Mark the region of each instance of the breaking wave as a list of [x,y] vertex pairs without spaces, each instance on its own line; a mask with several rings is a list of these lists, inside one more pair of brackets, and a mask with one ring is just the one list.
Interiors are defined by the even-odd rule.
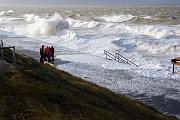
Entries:
[[25,14],[24,17],[25,17],[25,21],[29,22],[33,22],[39,19],[40,17],[33,14]]
[[15,14],[15,12],[14,11],[10,9],[11,10],[5,11],[0,12],[0,16],[9,16],[13,14]]
[[108,22],[119,22],[117,23],[122,22],[128,21],[136,17],[130,14],[127,15],[117,15],[109,16],[105,16],[98,18],[98,19]]
[[135,40],[134,42],[138,49],[142,50],[146,50],[150,53],[157,54],[171,54],[175,52],[175,51],[179,51],[180,50],[179,43],[174,41],[164,41],[158,42],[155,40],[147,40],[149,41],[141,40]]
[[39,36],[43,35],[47,36],[51,35],[55,35],[60,31],[66,29],[70,28],[69,27],[69,23],[67,21],[63,20],[63,18],[58,14],[53,14],[55,15],[50,18],[39,18],[38,16],[30,15],[26,15],[27,19],[27,21],[34,21],[33,23],[29,24],[24,28],[26,29],[22,28],[21,28],[17,30],[21,33],[24,32],[24,34],[31,36]]
[[67,19],[67,20],[70,26],[73,27],[78,27],[87,28],[91,28],[95,27],[99,25],[99,22],[91,21],[87,21],[77,20],[70,18]]
[[158,39],[163,38],[167,38],[180,37],[179,31],[179,27],[177,25],[176,27],[178,28],[176,28],[173,26],[166,26],[152,25],[148,25],[134,26],[130,26],[126,25],[128,26],[123,25],[123,29],[132,34],[140,35],[144,35]]
[[170,15],[171,16],[157,16],[141,15],[137,16],[139,15],[124,14],[126,15],[112,15],[108,16],[110,15],[107,16],[107,15],[100,17],[93,18],[97,21],[109,22],[114,23],[126,23],[124,22],[131,23],[146,24],[152,24],[156,23],[154,24],[161,23],[159,24],[166,23],[177,24],[178,22],[178,18],[174,16]]

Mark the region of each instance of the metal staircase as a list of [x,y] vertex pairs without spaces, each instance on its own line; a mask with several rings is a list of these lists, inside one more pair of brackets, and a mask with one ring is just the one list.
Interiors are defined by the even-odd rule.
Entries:
[[123,56],[118,53],[112,53],[106,50],[104,50],[104,54],[106,55],[106,59],[108,59],[108,57],[115,61],[117,61],[117,62],[126,64],[133,65],[137,67],[139,66],[137,65],[133,62],[129,60]]

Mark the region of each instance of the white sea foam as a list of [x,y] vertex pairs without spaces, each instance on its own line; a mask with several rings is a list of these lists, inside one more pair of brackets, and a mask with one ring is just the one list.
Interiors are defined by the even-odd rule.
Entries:
[[23,18],[13,17],[0,17],[0,23],[7,23],[8,24],[14,22],[18,22],[24,20]]
[[36,15],[32,14],[25,14],[24,16],[26,21],[28,22],[32,22],[37,21],[40,17]]
[[135,39],[131,41],[131,44],[135,45],[138,49],[142,50],[146,50],[150,53],[157,54],[171,54],[179,50],[180,50],[179,43],[177,40],[166,40],[159,42],[158,43],[156,39],[152,39],[147,41],[148,40],[140,40],[142,39],[136,40]]
[[14,11],[10,9],[11,10],[5,11],[0,12],[0,16],[9,16],[15,13]]
[[154,18],[151,16],[143,15],[139,18],[141,18],[149,20]]
[[150,25],[142,25],[138,26],[123,26],[124,28],[122,29],[128,30],[126,31],[132,34],[143,35],[145,35],[159,39],[161,38],[165,38],[169,36],[173,37],[178,36],[179,38],[179,31],[180,27],[168,26],[151,25]]
[[87,28],[91,28],[95,27],[99,25],[99,23],[94,21],[87,21],[77,20],[70,18],[67,19],[67,20],[69,23],[71,27],[78,27]]

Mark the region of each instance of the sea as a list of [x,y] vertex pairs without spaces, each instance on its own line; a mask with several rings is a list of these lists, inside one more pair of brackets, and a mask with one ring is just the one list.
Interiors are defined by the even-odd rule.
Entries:
[[[54,46],[56,52],[55,54],[56,58],[61,59],[62,63],[60,62],[57,68],[64,70],[109,89],[117,93],[124,94],[148,104],[163,112],[171,114],[180,118],[180,66],[175,66],[175,74],[172,73],[172,68],[171,59],[173,59],[180,56],[180,6],[170,6],[126,6],[74,7],[53,6],[39,7],[0,7],[0,39],[12,45],[15,45],[17,50],[28,50],[38,52],[41,45]],[[105,59],[104,50],[108,51],[111,53],[118,53],[134,63],[138,66],[127,67],[114,61],[109,59]]]

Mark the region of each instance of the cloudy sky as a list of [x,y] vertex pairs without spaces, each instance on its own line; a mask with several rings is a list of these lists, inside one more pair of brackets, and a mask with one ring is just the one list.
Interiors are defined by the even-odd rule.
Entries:
[[154,4],[152,5],[159,4],[157,5],[161,4],[164,5],[171,4],[180,5],[180,0],[0,0],[0,5],[68,5],[72,6],[73,5],[150,5]]

